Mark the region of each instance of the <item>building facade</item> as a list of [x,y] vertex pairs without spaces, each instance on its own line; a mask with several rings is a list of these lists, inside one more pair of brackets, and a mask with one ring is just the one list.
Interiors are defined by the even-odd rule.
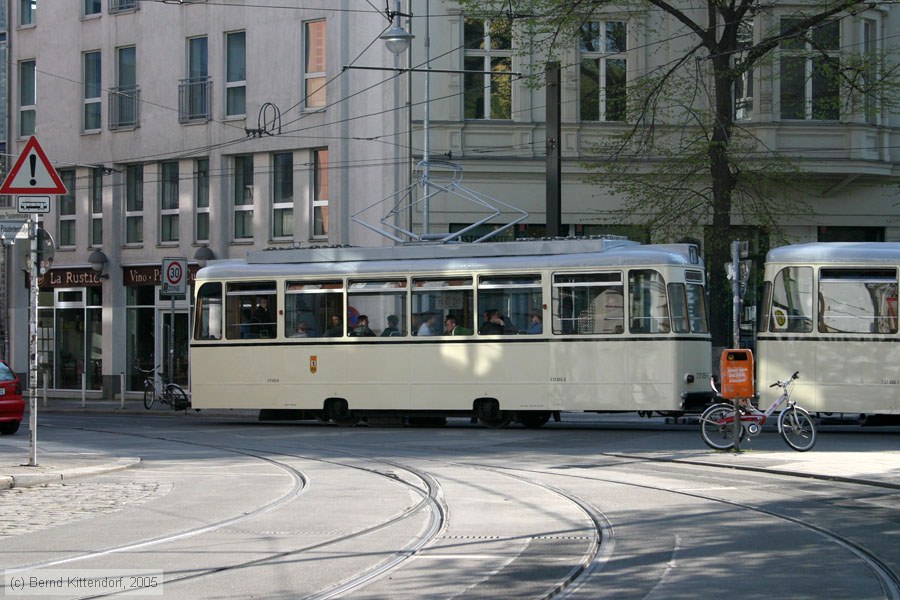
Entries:
[[[139,392],[142,380],[139,369],[173,362],[173,379],[189,385],[190,297],[162,297],[159,272],[163,258],[186,257],[192,275],[208,259],[244,257],[248,250],[318,244],[389,245],[394,241],[377,233],[379,219],[391,216],[401,228],[447,234],[482,220],[485,208],[465,195],[435,197],[424,211],[421,186],[407,188],[422,172],[415,164],[427,155],[433,182],[462,177],[467,188],[527,212],[527,217],[504,236],[542,236],[547,222],[547,95],[524,76],[546,61],[512,20],[465,14],[455,3],[432,0],[402,1],[399,23],[415,36],[408,51],[393,55],[379,38],[392,23],[370,3],[319,0],[294,7],[223,3],[122,0],[11,0],[9,4],[9,154],[14,158],[31,136],[36,135],[69,190],[42,219],[56,246],[53,264],[40,280],[39,353],[48,389],[61,395],[85,387],[91,394],[117,394],[123,373],[126,391]],[[841,93],[815,83],[816,60],[786,44],[744,79],[734,93],[736,122],[769,150],[792,158],[810,178],[800,192],[812,213],[785,213],[782,225],[793,240],[900,240],[900,118],[891,108],[871,102],[836,110],[826,101]],[[656,10],[608,12],[584,23],[582,33],[563,54],[559,103],[563,234],[584,235],[611,232],[606,215],[623,204],[615,190],[584,181],[593,146],[630,127],[625,93],[639,73],[653,72],[683,54],[689,43],[677,25]],[[826,29],[822,48],[886,51],[900,28],[897,9],[887,4],[835,19]],[[14,250],[8,272],[10,358],[16,371],[27,371],[28,293],[20,278],[21,259]],[[788,9],[759,14],[750,39],[792,17]],[[393,214],[390,206],[410,200],[410,210]],[[502,218],[474,232],[478,236],[502,223]],[[641,231],[640,214],[628,224]],[[359,224],[361,214],[376,227]]]

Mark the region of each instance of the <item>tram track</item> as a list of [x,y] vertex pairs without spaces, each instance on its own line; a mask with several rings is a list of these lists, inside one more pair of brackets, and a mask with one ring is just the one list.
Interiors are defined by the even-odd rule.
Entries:
[[[677,495],[720,504],[781,520],[811,532],[853,554],[876,577],[885,595],[890,600],[900,600],[900,576],[883,560],[863,545],[839,533],[810,520],[748,503],[696,491],[679,490],[607,477],[576,475],[569,473],[552,473],[553,477],[582,479]],[[473,467],[547,475],[548,472],[476,463],[466,463]],[[628,455],[603,453],[602,455],[646,462],[669,462]],[[780,477],[793,477],[799,479],[812,479],[808,474],[778,473],[774,474]],[[725,469],[740,469],[739,467],[710,465],[709,463],[686,463],[706,467],[713,467]],[[866,486],[870,484],[850,481],[844,483]],[[763,472],[759,469],[751,469],[755,472]],[[827,478],[820,478],[828,482]]]
[[[594,524],[595,537],[587,543],[581,560],[573,563],[566,576],[547,586],[545,591],[533,596],[539,598],[563,598],[576,595],[580,587],[614,555],[616,542],[615,525],[594,505],[561,486],[537,479],[551,477],[572,478],[674,494],[764,515],[810,532],[852,554],[874,575],[888,600],[900,600],[900,578],[884,560],[860,543],[813,520],[710,493],[641,483],[620,478],[577,472],[579,465],[567,465],[566,473],[505,466],[476,461],[457,461],[394,453],[388,457],[377,458],[342,448],[318,446],[306,450],[292,445],[293,451],[209,444],[169,437],[76,427],[65,428],[153,439],[167,443],[187,444],[243,455],[277,465],[301,480],[291,491],[269,504],[284,503],[300,496],[308,483],[303,472],[288,464],[292,460],[305,460],[362,470],[403,484],[420,496],[420,500],[393,519],[373,524],[368,528],[312,545],[307,545],[246,561],[199,570],[166,579],[165,583],[172,584],[260,565],[320,549],[382,530],[424,510],[428,512],[428,523],[421,534],[410,539],[406,545],[381,562],[305,597],[317,600],[338,597],[357,590],[399,569],[410,559],[429,549],[446,527],[448,510],[441,495],[441,477],[434,473],[445,467],[461,467],[491,472],[547,491],[571,502]],[[252,513],[160,537],[49,562],[25,566],[18,569],[47,567],[164,543],[230,526],[268,511],[259,506]],[[687,466],[709,468],[717,465],[618,453],[597,453],[608,458],[644,463],[683,463]],[[779,476],[808,480],[814,478],[804,474],[774,473]],[[415,467],[417,460],[434,464],[436,469]],[[741,469],[732,465],[721,465],[722,469]],[[358,461],[374,462],[373,466],[365,466]],[[771,473],[763,469],[751,468],[755,472]],[[671,556],[675,563],[676,548]],[[323,459],[322,452],[331,456]]]

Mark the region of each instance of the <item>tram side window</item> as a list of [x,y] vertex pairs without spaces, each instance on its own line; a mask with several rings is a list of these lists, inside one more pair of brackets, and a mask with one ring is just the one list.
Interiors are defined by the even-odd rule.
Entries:
[[702,285],[688,283],[686,286],[687,304],[691,332],[704,334],[709,333],[706,306],[706,300],[704,286]]
[[460,277],[456,278],[430,278],[414,279],[412,286],[412,312],[409,331],[416,336],[444,335],[444,321],[447,316],[454,316],[460,326],[472,330],[474,317],[473,308],[473,282],[471,277]]
[[222,338],[222,284],[218,282],[203,284],[197,294],[194,338],[198,340],[217,340]]
[[690,329],[687,311],[687,301],[685,285],[680,283],[672,283],[668,285],[669,309],[673,333],[688,333]]
[[787,267],[778,272],[771,286],[770,332],[784,332],[807,333],[812,332],[813,314],[813,294],[812,267]]
[[[510,334],[526,334],[532,324],[531,315],[537,315],[539,319],[543,318],[543,303],[540,273],[510,276],[484,276],[479,278],[478,287],[478,306],[482,314],[479,324],[479,332],[497,333]],[[499,312],[499,318],[503,324],[497,323],[498,328],[481,326],[489,321],[490,313],[495,310]],[[538,333],[543,331],[538,329],[538,324],[534,324],[531,332]]]
[[634,270],[629,273],[629,301],[630,312],[629,316],[631,333],[668,333],[670,329],[665,281],[661,274],[653,270]]
[[303,337],[342,337],[346,331],[346,325],[344,321],[343,296],[343,282],[339,280],[303,282],[290,281],[285,284],[285,335],[292,338]]
[[[366,281],[354,280],[350,282],[348,289],[348,317],[351,337],[370,335],[387,338],[394,337],[402,337],[407,335],[406,322],[407,283],[406,279],[398,280],[370,280]],[[363,314],[368,318],[369,333],[362,327],[358,327],[358,323],[353,321]]]
[[623,278],[621,272],[608,272],[606,273],[571,274],[554,274],[552,289],[552,325],[554,334],[621,334],[624,330],[624,291]]
[[896,269],[824,269],[820,270],[819,287],[819,312],[818,331],[824,333],[830,332],[845,333],[894,333],[898,332],[897,307],[898,283]]
[[226,338],[231,339],[249,339],[274,338],[276,334],[277,307],[276,302],[275,282],[237,282],[226,284]]

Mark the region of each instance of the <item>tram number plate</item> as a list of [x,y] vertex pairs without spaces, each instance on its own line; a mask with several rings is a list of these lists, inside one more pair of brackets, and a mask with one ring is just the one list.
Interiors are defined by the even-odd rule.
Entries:
[[6,392],[5,388],[0,388],[0,396],[2,396],[6,394]]

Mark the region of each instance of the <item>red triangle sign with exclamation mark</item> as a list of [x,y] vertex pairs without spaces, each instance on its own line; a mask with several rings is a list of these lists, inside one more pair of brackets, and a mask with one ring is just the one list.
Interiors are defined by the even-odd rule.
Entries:
[[36,137],[32,136],[28,141],[0,188],[0,194],[20,195],[35,194],[46,194],[63,195],[68,193],[57,172],[48,159]]

